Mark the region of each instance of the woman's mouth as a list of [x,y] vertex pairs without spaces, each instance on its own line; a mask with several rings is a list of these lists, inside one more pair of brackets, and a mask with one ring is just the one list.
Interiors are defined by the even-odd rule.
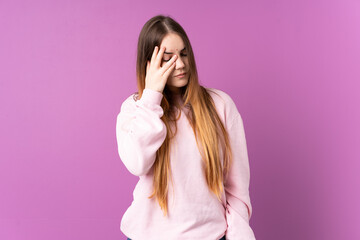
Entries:
[[181,73],[183,74],[176,75],[175,77],[182,78],[187,74],[185,73]]

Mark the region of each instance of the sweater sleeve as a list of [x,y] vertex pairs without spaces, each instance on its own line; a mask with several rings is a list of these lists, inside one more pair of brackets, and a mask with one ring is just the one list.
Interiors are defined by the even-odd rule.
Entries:
[[236,116],[231,123],[229,129],[229,133],[230,141],[233,153],[233,163],[230,169],[228,177],[224,185],[226,197],[226,217],[228,226],[226,234],[226,240],[255,240],[255,235],[249,224],[249,221],[252,214],[252,208],[249,194],[250,172],[245,133],[242,118],[240,114],[236,112]]
[[161,93],[151,89],[144,89],[141,99],[134,101],[131,96],[122,103],[120,112],[117,117],[116,128],[116,135],[119,155],[126,168],[134,175],[138,176],[145,175],[150,169],[155,161],[157,151],[164,141],[167,133],[165,123],[160,119],[164,113],[162,108],[160,105],[163,95]]

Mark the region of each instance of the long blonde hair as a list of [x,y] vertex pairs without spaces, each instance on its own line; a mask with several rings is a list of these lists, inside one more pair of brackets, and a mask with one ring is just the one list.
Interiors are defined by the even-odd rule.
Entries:
[[[138,40],[136,70],[138,92],[137,93],[137,99],[141,98],[145,86],[146,68],[147,60],[150,60],[155,46],[160,46],[163,38],[169,33],[176,33],[181,37],[185,45],[189,62],[189,80],[187,85],[181,88],[181,95],[184,102],[184,106],[188,107],[190,111],[186,116],[194,132],[198,148],[205,166],[203,170],[206,177],[206,181],[209,188],[217,197],[220,202],[223,190],[223,184],[229,171],[232,160],[232,153],[229,141],[229,136],[216,110],[213,100],[205,87],[199,85],[197,70],[193,51],[189,40],[184,30],[175,20],[168,16],[160,15],[156,15],[146,22],[141,31]],[[167,129],[167,134],[162,146],[156,151],[156,159],[154,163],[153,190],[152,195],[148,198],[152,198],[155,196],[165,216],[167,215],[168,209],[167,201],[168,189],[168,179],[171,174],[170,163],[170,153],[171,139],[175,136],[177,129],[175,123],[175,130],[173,133],[169,124],[177,120],[172,107],[181,107],[173,100],[170,90],[165,86],[161,103],[164,113],[161,119],[165,124]]]

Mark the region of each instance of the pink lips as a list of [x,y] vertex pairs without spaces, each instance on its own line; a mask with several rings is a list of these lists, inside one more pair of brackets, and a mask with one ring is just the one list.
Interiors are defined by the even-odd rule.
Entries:
[[183,73],[175,76],[176,77],[180,77],[180,78],[185,76],[186,74],[187,73]]

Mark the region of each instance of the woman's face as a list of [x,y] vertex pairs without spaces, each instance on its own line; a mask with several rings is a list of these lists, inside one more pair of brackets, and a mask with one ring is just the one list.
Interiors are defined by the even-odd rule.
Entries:
[[[163,39],[161,43],[160,48],[165,47],[165,51],[163,57],[161,65],[166,63],[166,61],[170,60],[173,55],[177,55],[177,58],[175,62],[175,66],[173,70],[168,79],[166,84],[171,91],[177,92],[180,90],[179,88],[187,85],[189,78],[189,67],[188,60],[187,51],[182,40],[180,36],[174,33],[168,33]],[[176,75],[180,74],[185,72],[185,75],[181,77]]]

